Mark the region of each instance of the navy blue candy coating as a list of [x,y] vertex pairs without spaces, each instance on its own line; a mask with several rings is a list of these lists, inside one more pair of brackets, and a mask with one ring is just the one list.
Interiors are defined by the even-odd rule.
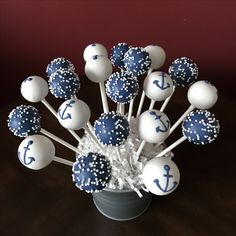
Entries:
[[189,113],[189,114],[185,119],[182,124],[182,131],[184,136],[187,137],[188,141],[198,145],[202,145],[210,143],[216,139],[219,133],[220,128],[219,121],[215,118],[214,114],[210,113],[209,111],[203,110],[199,110]]
[[124,104],[129,102],[137,95],[139,88],[139,86],[137,78],[131,75],[124,72],[114,72],[107,81],[106,84],[106,92],[108,96],[112,100],[117,103],[122,103]]
[[73,166],[72,171],[73,171],[72,178],[74,182],[75,182],[77,187],[89,193],[96,192],[98,192],[105,188],[108,182],[110,181],[111,177],[111,168],[110,163],[105,156],[97,153],[88,153],[88,155],[84,156],[78,156],[76,161]]
[[57,58],[51,61],[50,64],[49,63],[46,69],[46,72],[48,76],[49,77],[58,70],[69,70],[74,71],[75,69],[73,64],[68,60],[62,57],[58,57],[60,58]]
[[190,59],[186,57],[181,57],[183,58],[179,58],[174,61],[169,68],[169,74],[173,81],[176,86],[181,86],[183,87],[191,85],[192,83],[196,81],[198,74],[198,68],[196,63],[195,63]]
[[113,111],[107,113],[103,113],[99,118],[99,119],[95,121],[95,125],[94,125],[96,137],[103,145],[108,146],[118,146],[124,143],[126,140],[129,134],[129,124],[125,117],[120,114]]
[[35,107],[28,105],[29,106],[23,105],[17,107],[11,111],[8,117],[8,126],[10,130],[10,131],[14,133],[14,135],[21,137],[26,137],[30,135],[36,134],[40,131],[41,127],[41,117],[38,112],[38,111]]
[[124,67],[128,73],[132,74],[134,76],[139,76],[143,74],[147,73],[151,65],[151,60],[148,53],[141,48],[135,47],[137,48],[131,48],[125,53],[124,60]]
[[122,69],[124,69],[124,63],[123,61],[125,53],[129,50],[131,46],[125,43],[118,43],[118,44],[112,47],[111,52],[111,58],[110,56],[111,62],[113,65]]
[[52,94],[57,98],[61,98],[66,100],[70,98],[77,93],[80,88],[80,81],[77,74],[71,71],[61,70],[59,70],[54,73],[51,76],[48,82],[49,84],[49,89]]

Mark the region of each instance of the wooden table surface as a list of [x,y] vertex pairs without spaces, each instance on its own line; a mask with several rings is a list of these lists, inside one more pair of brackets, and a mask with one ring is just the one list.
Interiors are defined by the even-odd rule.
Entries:
[[[181,182],[176,191],[164,197],[154,196],[148,211],[138,218],[127,222],[120,222],[109,220],[99,213],[93,204],[91,195],[85,193],[76,188],[71,177],[71,168],[55,162],[43,170],[33,171],[22,166],[17,157],[17,149],[21,139],[12,135],[7,128],[7,115],[15,106],[29,103],[18,97],[9,101],[1,106],[0,111],[1,158],[0,173],[0,232],[0,236],[11,235],[86,235],[90,236],[119,235],[127,236],[140,235],[220,235],[227,236],[236,235],[236,182],[235,171],[236,161],[235,152],[233,148],[235,139],[235,101],[220,96],[218,102],[212,110],[220,121],[221,131],[218,139],[210,145],[201,147],[185,142],[174,150],[174,160],[181,171]],[[93,113],[91,121],[97,118],[101,111],[99,90],[94,84],[84,82],[79,97],[89,104]],[[38,108],[43,118],[42,127],[76,145],[76,141],[60,126],[52,115],[40,104],[31,104]],[[188,106],[184,89],[179,89],[165,111],[172,121],[176,120]],[[74,153],[56,143],[56,155],[74,161]],[[170,143],[180,137],[181,133],[178,129],[166,142]],[[50,95],[49,102],[58,108],[59,102]]]

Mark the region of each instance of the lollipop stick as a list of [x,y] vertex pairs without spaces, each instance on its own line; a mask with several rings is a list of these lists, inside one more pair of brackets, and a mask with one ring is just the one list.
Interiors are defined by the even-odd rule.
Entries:
[[135,161],[138,161],[138,159],[146,143],[147,142],[143,140],[140,145],[137,151],[137,160]]
[[82,139],[77,135],[75,131],[71,130],[68,130],[79,143],[82,143]]
[[142,109],[145,98],[145,93],[143,90],[141,97],[138,109],[136,116],[137,117],[139,117],[140,114]]
[[183,137],[182,137],[176,141],[168,147],[162,151],[162,152],[155,156],[156,157],[160,157],[166,154],[166,153],[170,151],[180,144],[187,139],[184,135]]
[[134,99],[132,99],[129,104],[128,118],[128,122],[130,122],[132,116],[134,103]]
[[120,111],[121,115],[124,115],[125,111],[125,104],[120,104]]
[[160,109],[161,112],[163,112],[169,102],[171,98],[174,93],[175,89],[175,86],[173,86],[173,90],[171,95],[167,98],[165,99],[164,103],[163,103],[161,108]]
[[184,119],[189,113],[195,109],[196,108],[192,105],[190,105],[190,106],[184,113],[176,122],[170,129],[169,135],[173,132]]
[[107,98],[105,90],[104,82],[100,82],[99,84],[101,96],[103,109],[104,113],[108,113],[109,111]]
[[155,104],[155,100],[151,100],[149,108],[149,110],[152,110]]
[[51,133],[42,128],[41,128],[40,132],[46,136],[47,136],[52,139],[68,148],[69,149],[70,149],[75,152],[79,154],[81,154],[81,150],[78,149],[70,144],[63,140]]
[[59,157],[54,156],[53,159],[53,161],[57,161],[56,162],[64,164],[69,166],[73,166],[73,162]]

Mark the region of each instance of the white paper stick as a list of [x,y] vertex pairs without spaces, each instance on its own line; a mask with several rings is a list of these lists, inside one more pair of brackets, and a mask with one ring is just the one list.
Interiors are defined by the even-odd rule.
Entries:
[[54,156],[53,159],[53,161],[57,161],[56,162],[64,164],[69,166],[73,166],[73,162],[59,157]]
[[190,105],[190,106],[184,113],[175,123],[170,129],[170,131],[168,136],[173,132],[184,119],[189,113],[195,109],[196,108],[192,105]]
[[156,157],[160,157],[166,154],[166,153],[170,151],[180,144],[187,139],[184,135],[183,137],[182,137],[176,141],[168,147],[162,151],[162,152],[155,156]]
[[120,104],[120,114],[123,115],[125,114],[125,104]]
[[82,144],[82,139],[77,135],[75,131],[71,130],[68,130],[78,142]]
[[67,142],[58,137],[42,128],[41,128],[40,132],[46,136],[47,136],[52,139],[68,148],[69,149],[70,149],[75,152],[79,154],[82,154],[82,151],[77,148],[73,146]]
[[140,116],[142,109],[145,98],[145,93],[143,90],[139,104],[138,110],[136,116],[136,118]]
[[137,160],[134,161],[138,161],[138,159],[146,143],[147,142],[143,140],[140,145],[137,151]]
[[134,99],[132,99],[129,104],[128,118],[128,122],[130,122],[132,116],[134,103]]
[[165,99],[164,103],[163,103],[161,108],[160,109],[161,112],[163,112],[169,102],[171,98],[174,93],[176,87],[174,86],[173,85],[173,90],[171,95],[169,97]]
[[109,111],[108,103],[106,94],[104,82],[100,82],[99,84],[101,96],[103,109],[104,113],[108,113]]
[[156,101],[155,100],[151,100],[149,108],[149,110],[152,110],[154,107]]

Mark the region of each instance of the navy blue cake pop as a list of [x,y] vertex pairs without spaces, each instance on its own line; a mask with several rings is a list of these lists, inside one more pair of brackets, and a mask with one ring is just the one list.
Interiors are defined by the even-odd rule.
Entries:
[[75,69],[74,65],[68,60],[62,57],[58,57],[60,58],[57,58],[51,61],[50,64],[49,63],[46,69],[46,72],[48,76],[49,77],[58,70],[67,70],[74,71]]
[[129,134],[129,124],[125,117],[120,114],[113,111],[110,112],[101,114],[101,115],[98,120],[95,121],[95,125],[94,125],[96,137],[103,145],[108,146],[118,146],[124,143],[126,140]]
[[124,72],[114,72],[109,78],[106,83],[106,92],[107,94],[114,102],[124,104],[129,102],[137,95],[139,88],[139,86],[137,78],[131,75]]
[[111,55],[110,60],[111,58],[111,64],[112,62],[113,66],[119,67],[120,69],[124,69],[124,63],[123,61],[125,53],[129,50],[131,46],[125,43],[118,43],[118,44],[112,47],[111,51]]
[[144,74],[147,73],[150,68],[151,64],[151,60],[148,53],[141,48],[137,47],[133,48],[131,48],[125,53],[124,60],[124,67],[128,73],[132,74],[134,76],[139,76]]
[[214,114],[213,114],[206,110],[199,110],[195,111],[192,111],[185,119],[182,124],[182,131],[184,136],[187,137],[188,141],[194,143],[192,144],[202,145],[210,143],[216,139],[219,133],[220,128],[219,121],[215,118]]
[[72,176],[73,180],[76,184],[77,187],[89,193],[102,191],[101,190],[106,187],[111,178],[111,168],[110,163],[105,156],[97,153],[93,153],[91,152],[84,156],[79,156],[78,155],[77,160],[74,164],[72,169],[73,173]]
[[191,85],[194,81],[195,82],[198,76],[198,68],[196,63],[195,63],[190,59],[186,57],[183,57],[176,59],[171,65],[169,68],[169,74],[173,81],[176,86],[181,86],[183,87]]
[[38,112],[38,111],[35,107],[28,105],[22,105],[17,107],[11,111],[8,117],[8,126],[11,132],[15,135],[21,137],[26,137],[30,135],[36,134],[40,131],[41,127],[41,117]]
[[57,98],[61,98],[66,100],[71,98],[71,97],[77,93],[80,88],[80,81],[77,74],[71,71],[63,70],[57,70],[56,72],[52,74],[48,82],[49,84],[49,89],[52,94]]

